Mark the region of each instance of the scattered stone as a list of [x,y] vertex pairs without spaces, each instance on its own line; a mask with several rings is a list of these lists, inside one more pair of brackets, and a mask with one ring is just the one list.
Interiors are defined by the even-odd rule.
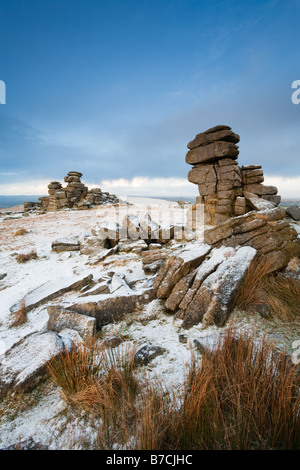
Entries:
[[272,316],[271,312],[271,308],[269,304],[268,304],[262,303],[264,304],[257,304],[253,305],[253,309],[261,315],[261,317],[262,317],[266,319],[270,319]]
[[130,293],[131,291],[131,290],[125,280],[120,275],[116,274],[114,274],[111,280],[111,282],[109,286],[109,289],[111,294],[117,291],[122,288],[123,290],[124,291]]
[[79,251],[80,249],[80,244],[78,235],[73,237],[64,238],[54,241],[52,244],[52,250],[56,252],[71,251]]
[[143,240],[136,240],[138,241],[132,240],[120,240],[119,243],[119,252],[137,252],[134,250],[139,250],[139,252],[141,252],[145,250],[148,250],[148,246],[146,242]]
[[83,241],[80,245],[80,252],[81,254],[90,256],[91,255],[95,255],[100,251],[106,248],[106,240],[98,237],[96,236],[86,236],[83,240]]
[[145,366],[146,365],[155,358],[160,355],[164,354],[167,350],[163,348],[158,346],[146,344],[136,351],[135,355],[134,356],[134,361],[135,365],[141,366]]
[[59,335],[63,341],[65,347],[70,353],[73,349],[75,344],[76,345],[81,345],[83,344],[83,340],[88,338],[82,338],[82,336],[76,330],[68,328],[65,328],[59,332]]
[[0,274],[0,280],[3,280],[6,276],[7,278],[7,273],[2,273],[4,274]]
[[188,335],[186,334],[179,334],[179,342],[185,344],[188,342]]
[[107,281],[104,280],[104,281],[92,288],[89,286],[88,285],[88,290],[85,290],[84,293],[79,296],[80,297],[85,297],[102,294],[108,294],[110,293],[110,289],[108,284]]
[[108,348],[114,348],[120,345],[123,341],[121,337],[122,336],[116,335],[113,336],[105,337],[102,342],[103,345]]

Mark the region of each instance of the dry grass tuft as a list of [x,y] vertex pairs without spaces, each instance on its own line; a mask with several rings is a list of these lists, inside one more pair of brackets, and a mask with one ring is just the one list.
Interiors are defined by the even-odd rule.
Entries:
[[112,351],[108,352],[96,344],[75,346],[72,352],[51,360],[49,370],[55,382],[61,389],[65,398],[73,405],[85,407],[101,419],[98,437],[98,447],[111,450],[116,443],[129,450],[240,449],[300,449],[300,418],[299,414],[300,400],[300,375],[296,373],[296,367],[289,361],[284,353],[275,356],[273,347],[264,338],[258,345],[252,333],[244,333],[237,338],[228,328],[223,338],[209,356],[203,356],[199,365],[193,359],[182,390],[166,391],[159,382],[136,375],[131,352],[120,350],[111,357]]
[[278,274],[277,276],[267,277],[265,278],[263,283],[264,297],[271,308],[273,315],[283,321],[293,321],[300,317],[300,280],[295,279]]
[[22,228],[23,229],[20,229],[14,233],[14,236],[22,236],[29,233],[26,229]]
[[37,259],[37,254],[35,250],[32,250],[32,251],[26,254],[18,254],[16,259],[18,263],[24,263],[33,259]]
[[10,324],[10,327],[15,327],[20,326],[27,322],[27,313],[26,302],[24,298],[21,302],[19,311],[13,312],[14,321]]
[[[299,388],[300,378],[295,376],[295,366],[289,364],[284,354],[279,355],[275,360],[273,356],[274,349],[265,340],[258,346],[250,335],[244,334],[237,340],[230,331],[227,331],[224,341],[220,342],[212,355],[203,357],[200,366],[192,365],[185,387],[185,394],[180,406],[167,403],[162,396],[154,401],[158,406],[156,414],[154,405],[148,400],[140,420],[141,426],[140,441],[146,449],[200,450],[204,449],[225,450],[262,449],[300,449],[300,418],[299,414],[300,398]],[[145,434],[147,438],[145,447]]]
[[[273,275],[269,274],[272,264],[264,262],[263,258],[253,262],[250,266],[241,287],[238,292],[235,303],[235,306],[243,310],[251,309],[254,305],[263,304],[268,304],[271,308],[272,315],[282,321],[294,321],[300,318],[300,281],[291,277],[286,277],[281,274]],[[290,261],[289,270],[298,269],[298,257]]]
[[258,304],[263,303],[262,294],[263,289],[262,282],[264,278],[268,275],[272,266],[272,261],[267,262],[262,258],[256,258],[250,265],[247,272],[241,287],[238,292],[235,302],[235,306],[243,310],[246,310],[254,304]]

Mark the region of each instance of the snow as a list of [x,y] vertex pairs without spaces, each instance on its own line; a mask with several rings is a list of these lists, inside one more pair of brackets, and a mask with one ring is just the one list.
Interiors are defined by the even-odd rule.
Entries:
[[[0,216],[0,356],[23,339],[24,353],[14,359],[8,355],[1,356],[2,362],[1,367],[16,371],[19,380],[25,379],[40,362],[41,358],[45,359],[52,347],[55,351],[55,339],[71,348],[72,341],[79,340],[79,335],[73,330],[64,329],[56,336],[46,334],[48,318],[47,306],[51,304],[66,307],[76,303],[96,302],[111,297],[123,295],[139,295],[151,287],[155,276],[146,276],[142,268],[141,255],[123,252],[108,257],[103,261],[93,265],[95,258],[76,252],[55,253],[50,249],[54,240],[82,240],[101,224],[113,229],[118,221],[122,222],[128,213],[134,214],[137,207],[140,212],[149,214],[152,220],[166,226],[171,222],[181,224],[186,213],[175,203],[154,199],[128,198],[128,202],[136,202],[136,206],[105,207],[83,211],[64,211],[6,220]],[[173,389],[182,387],[187,368],[196,349],[194,339],[218,338],[221,329],[214,325],[205,328],[200,324],[187,330],[181,329],[181,322],[165,311],[164,301],[156,299],[116,324],[103,326],[103,336],[119,335],[125,338],[120,347],[147,344],[163,348],[167,351],[140,369],[147,372],[151,378],[158,378],[166,388]],[[69,417],[66,404],[59,395],[58,389],[48,384],[43,388],[38,388],[32,394],[40,394],[36,404],[18,413],[12,420],[4,419],[0,420],[0,448],[30,437],[52,449],[81,448],[81,442],[87,440],[92,447],[96,439],[97,421],[94,426],[81,415]],[[109,286],[110,294],[91,294],[99,287],[99,283],[85,293],[90,295],[79,298],[80,293],[73,291],[35,308],[28,313],[28,321],[20,327],[10,327],[13,309],[25,298],[27,305],[36,303],[51,294],[91,274],[94,280],[103,279],[103,283]],[[235,271],[243,270],[256,251],[249,247],[237,250],[222,247],[211,251],[210,256],[198,269],[199,279],[210,273],[214,266],[220,265],[211,287],[216,287],[230,265],[233,277]],[[192,241],[186,246],[174,240],[167,245],[186,262],[208,254],[212,248],[199,241]],[[28,252],[36,249],[38,259],[22,264],[17,263],[15,254]],[[232,315],[243,328],[247,328],[250,322],[242,315]],[[30,233],[15,237],[15,232],[23,227]],[[180,342],[178,336],[183,333],[188,337],[187,343]],[[36,340],[35,348],[28,346]]]

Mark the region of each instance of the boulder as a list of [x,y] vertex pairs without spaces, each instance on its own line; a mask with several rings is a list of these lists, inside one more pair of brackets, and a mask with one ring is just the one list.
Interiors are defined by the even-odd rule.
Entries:
[[255,194],[248,192],[244,190],[244,196],[248,205],[253,209],[258,211],[272,209],[276,207],[276,205],[274,202],[270,201],[267,200],[257,196]]
[[53,242],[52,245],[52,250],[56,252],[71,251],[78,251],[80,250],[80,246],[79,237],[77,236],[72,236],[74,237],[69,237],[60,239]]
[[0,398],[2,398],[7,394],[10,389],[27,391],[33,389],[45,374],[47,363],[52,357],[56,357],[65,350],[65,345],[61,337],[56,333],[52,331],[48,331],[43,333],[35,333],[28,336],[17,343],[5,354],[5,358],[2,364],[0,364]]
[[79,314],[66,309],[59,306],[49,306],[47,309],[49,316],[49,318],[47,326],[48,330],[54,331],[58,333],[62,330],[68,328],[77,331],[84,340],[94,335],[96,330],[96,319],[89,316]]
[[167,350],[159,346],[146,344],[137,350],[134,356],[134,364],[140,366],[144,366],[146,365],[155,358],[160,355],[164,354]]
[[286,214],[293,219],[293,220],[298,221],[300,220],[300,207],[295,204],[290,206],[286,209]]
[[186,163],[194,165],[201,163],[213,162],[221,158],[228,158],[237,159],[239,153],[238,146],[233,143],[224,141],[219,141],[203,146],[194,148],[187,153],[186,158]]
[[202,245],[197,245],[191,246],[191,248],[179,250],[167,259],[160,269],[155,279],[153,286],[158,298],[167,298],[171,294],[172,290],[178,281],[199,266],[211,249],[207,244]]
[[225,129],[210,132],[206,132],[198,134],[195,139],[188,143],[187,146],[190,150],[196,147],[210,144],[216,141],[227,141],[236,144],[240,141],[240,137],[236,134],[232,132],[228,126],[223,126],[227,128]]
[[201,322],[206,326],[214,324],[220,327],[224,326],[234,306],[234,302],[237,291],[241,284],[248,269],[250,264],[258,252],[253,247],[242,247],[237,249],[220,264],[215,271],[206,278],[197,291],[186,309],[182,325],[185,329]]
[[154,290],[150,288],[141,294],[135,294],[115,296],[96,302],[85,302],[74,304],[66,309],[72,312],[76,312],[82,315],[90,316],[96,319],[96,328],[100,329],[105,325],[121,321],[125,316],[141,306],[150,302],[155,298],[155,294]]

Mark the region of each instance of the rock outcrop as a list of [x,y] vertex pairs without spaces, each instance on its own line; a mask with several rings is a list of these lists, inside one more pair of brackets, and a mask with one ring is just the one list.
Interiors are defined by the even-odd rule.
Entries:
[[240,139],[239,135],[233,133],[230,127],[222,125],[208,130],[198,135],[186,146],[190,149],[186,156],[186,162],[193,166],[188,175],[188,181],[198,185],[200,195],[196,201],[196,205],[204,203],[205,224],[217,225],[235,216],[242,215],[254,209],[258,210],[276,207],[280,202],[281,198],[277,194],[277,188],[263,185],[264,178],[262,168],[259,164],[239,167],[237,160],[239,153],[237,144]]
[[[186,162],[194,166],[188,176],[189,181],[198,185],[200,195],[188,215],[188,229],[204,231],[203,256],[198,256],[198,246],[192,243],[189,248],[190,256],[185,251],[185,260],[181,249],[171,253],[159,250],[143,254],[144,271],[158,272],[153,284],[157,297],[165,300],[165,307],[183,320],[182,327],[188,328],[200,322],[205,326],[211,325],[224,326],[233,308],[237,292],[254,258],[263,257],[271,273],[284,269],[292,258],[300,256],[300,241],[296,230],[292,227],[287,219],[285,210],[278,206],[281,200],[276,187],[264,185],[263,171],[261,165],[238,166],[237,160],[239,152],[237,144],[241,138],[227,126],[217,126],[201,134],[188,144],[189,151],[186,156]],[[201,216],[204,207],[204,220]]]
[[100,188],[96,188],[90,189],[81,182],[82,173],[75,171],[70,171],[63,181],[67,184],[64,188],[61,183],[57,181],[50,182],[48,186],[48,192],[49,196],[40,197],[38,203],[28,202],[24,202],[24,210],[29,211],[34,210],[55,211],[68,208],[75,208],[81,210],[90,208],[90,207],[109,203],[112,204],[119,202],[117,197],[106,192],[102,192]]
[[157,297],[166,300],[165,306],[171,312],[175,313],[177,318],[183,319],[182,327],[188,328],[201,322],[206,326],[214,324],[220,327],[224,326],[233,308],[236,293],[245,276],[250,264],[257,254],[257,250],[251,247],[239,247],[235,248],[223,246],[213,249],[206,243],[200,251],[191,247],[189,254],[183,251],[174,253],[167,258],[159,271],[153,284]]

